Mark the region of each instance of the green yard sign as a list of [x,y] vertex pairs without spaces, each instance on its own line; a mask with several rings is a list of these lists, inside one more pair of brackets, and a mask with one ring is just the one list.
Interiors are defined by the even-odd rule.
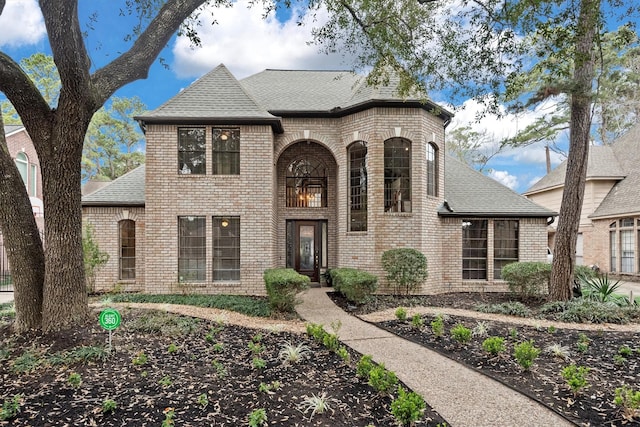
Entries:
[[108,308],[102,311],[99,316],[99,322],[102,327],[106,330],[111,331],[115,329],[120,325],[121,321],[121,315],[117,310]]

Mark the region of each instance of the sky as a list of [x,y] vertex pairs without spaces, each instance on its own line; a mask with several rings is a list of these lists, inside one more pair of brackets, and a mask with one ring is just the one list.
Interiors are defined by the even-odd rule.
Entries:
[[[281,69],[335,70],[351,69],[352,63],[340,54],[327,55],[320,52],[319,47],[310,43],[313,18],[304,16],[305,25],[298,25],[299,10],[275,13],[263,18],[264,11],[260,6],[248,7],[249,0],[237,0],[233,7],[215,10],[216,25],[211,25],[212,18],[205,11],[203,22],[198,33],[202,41],[202,47],[192,47],[186,38],[174,36],[160,56],[168,68],[158,61],[152,66],[147,79],[134,82],[119,90],[115,95],[126,97],[138,96],[150,110],[158,107],[205,73],[223,62],[238,80],[268,68]],[[123,41],[135,22],[131,17],[121,16],[115,8],[122,3],[111,0],[85,0],[79,2],[81,20],[94,14],[97,18],[90,28],[85,26],[88,35],[86,41],[92,63],[92,71],[96,71],[130,46]],[[0,19],[0,50],[12,57],[16,62],[37,52],[50,53],[43,20],[36,0],[8,0]],[[517,192],[522,193],[546,173],[545,153],[542,144],[504,152],[491,160],[487,174]],[[467,125],[478,131],[485,131],[496,140],[513,135],[545,112],[545,107],[517,117],[509,115],[500,120],[489,116],[478,122],[474,119],[481,107],[475,100],[467,100],[463,104],[448,107],[456,107],[456,114],[448,130]],[[433,94],[433,100],[444,105],[450,104],[445,94]],[[563,159],[558,155],[552,154],[552,167],[557,166]],[[314,18],[322,23],[327,17],[321,11]]]

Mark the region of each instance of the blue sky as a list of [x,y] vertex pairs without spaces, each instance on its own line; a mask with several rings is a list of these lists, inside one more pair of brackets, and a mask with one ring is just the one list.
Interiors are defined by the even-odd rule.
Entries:
[[[248,8],[248,0],[237,0],[234,7],[215,10],[216,25],[210,25],[211,19],[205,12],[199,35],[202,40],[202,47],[193,49],[185,38],[173,37],[161,55],[169,69],[155,61],[147,79],[131,83],[117,92],[117,96],[137,96],[151,109],[158,107],[196,79],[222,62],[239,79],[268,68],[287,69],[350,69],[351,63],[339,54],[327,55],[320,53],[318,47],[310,44],[313,22],[307,17],[307,25],[299,26],[296,18],[298,12],[268,16],[265,20],[260,5]],[[44,26],[36,0],[8,0],[0,19],[0,49],[17,61],[36,52],[50,53]],[[118,6],[122,3],[111,0],[80,1],[80,20],[96,12],[97,18],[86,40],[94,71],[128,48],[123,39],[135,23],[131,18],[120,16]],[[492,169],[491,176],[516,191],[522,192],[545,174],[545,155],[543,146],[533,146],[501,154],[487,165]],[[529,124],[536,116],[544,113],[544,108],[517,118],[510,116],[500,121],[490,116],[474,124],[475,113],[481,108],[473,100],[465,101],[465,109],[457,113],[450,129],[472,123],[475,130],[486,130],[497,139],[514,134],[516,130]],[[562,160],[555,154],[551,159],[554,167]],[[321,22],[326,18],[320,13],[315,16]],[[448,100],[435,97],[435,101],[444,102]]]

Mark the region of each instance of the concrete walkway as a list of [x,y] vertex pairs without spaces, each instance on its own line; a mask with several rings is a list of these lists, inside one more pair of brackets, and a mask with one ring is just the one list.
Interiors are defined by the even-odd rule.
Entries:
[[326,293],[329,288],[311,288],[300,295],[303,301],[296,309],[300,316],[308,322],[322,324],[330,331],[332,322],[340,322],[341,326],[338,332],[341,341],[360,353],[371,355],[376,362],[384,364],[386,368],[396,373],[399,379],[420,395],[442,416],[454,427],[511,426],[523,427],[528,426],[552,426],[556,427],[573,425],[549,409],[497,382],[434,352],[411,342],[402,339],[348,314],[333,303]]

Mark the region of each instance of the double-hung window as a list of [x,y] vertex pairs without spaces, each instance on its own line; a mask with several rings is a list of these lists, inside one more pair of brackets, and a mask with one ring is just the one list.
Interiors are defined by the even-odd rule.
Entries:
[[135,222],[132,220],[123,220],[119,222],[119,239],[120,243],[119,264],[119,280],[130,280],[135,279],[136,249],[136,243]]
[[463,279],[468,280],[487,280],[487,220],[469,219],[465,219],[462,223],[462,269]]
[[212,135],[213,159],[213,175],[238,175],[240,172],[240,131],[236,128],[212,128]]
[[358,141],[351,144],[348,149],[349,165],[349,189],[350,193],[349,208],[349,231],[367,231],[367,144],[363,141]]
[[213,281],[240,280],[240,217],[213,217]]
[[178,226],[179,230],[178,235],[179,239],[178,258],[178,280],[181,282],[188,282],[205,281],[206,277],[206,228],[205,217],[197,216],[178,217]]
[[384,142],[384,198],[385,212],[411,212],[411,160],[412,158],[410,141],[402,138],[392,138]]
[[178,174],[206,174],[206,160],[205,137],[205,128],[178,128]]
[[494,279],[501,279],[501,269],[506,265],[519,260],[519,255],[518,251],[519,245],[519,220],[494,220]]

